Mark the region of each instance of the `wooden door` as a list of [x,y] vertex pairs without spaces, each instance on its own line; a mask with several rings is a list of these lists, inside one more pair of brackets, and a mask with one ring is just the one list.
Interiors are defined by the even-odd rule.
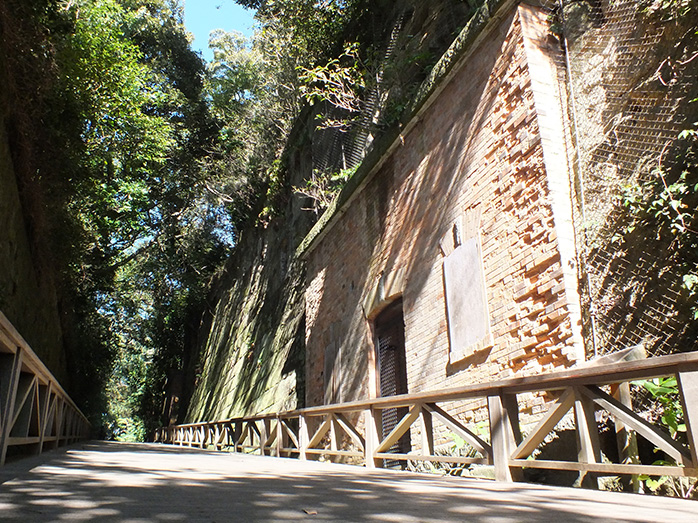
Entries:
[[[397,300],[380,313],[375,321],[375,331],[380,397],[404,394],[408,392],[402,300]],[[407,412],[407,408],[392,408],[382,410],[382,429],[383,437],[388,435]],[[411,447],[409,430],[388,452],[395,453],[408,453]],[[384,466],[393,468],[404,466],[404,460],[385,460]]]

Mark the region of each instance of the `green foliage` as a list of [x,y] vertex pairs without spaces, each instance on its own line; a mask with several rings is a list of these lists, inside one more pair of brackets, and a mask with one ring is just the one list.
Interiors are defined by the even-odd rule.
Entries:
[[[390,5],[362,0],[239,0],[240,4],[257,9],[258,30],[250,41],[238,34],[215,31],[209,40],[215,57],[207,66],[190,48],[178,0],[9,0],[0,7],[4,49],[15,90],[13,122],[33,122],[20,132],[27,164],[22,180],[31,229],[36,237],[38,265],[56,271],[72,384],[67,388],[111,438],[139,439],[161,421],[163,392],[168,374],[193,370],[197,330],[210,305],[206,302],[209,285],[244,227],[261,225],[278,216],[294,190],[288,185],[282,153],[292,127],[305,104],[334,107],[341,115],[324,123],[343,127],[363,109],[363,99],[385,72],[393,86],[375,96],[389,99],[392,108],[406,107],[412,92],[398,70],[406,67],[424,74],[434,56],[417,50],[419,38],[405,37],[407,51],[400,60],[384,66],[382,46],[394,29],[394,20],[382,21]],[[296,190],[312,198],[315,212],[327,206],[354,171],[327,169]],[[19,20],[25,38],[15,37]]]
[[667,428],[672,438],[676,439],[678,433],[686,433],[686,424],[681,422],[683,419],[683,412],[679,397],[678,386],[676,378],[672,377],[660,378],[649,380],[645,380],[639,383],[643,387],[649,392],[654,400],[658,402],[661,410],[659,418],[662,425]]
[[[225,206],[234,229],[239,230],[249,223],[265,222],[279,212],[289,188],[280,182],[283,169],[279,163],[287,136],[305,101],[331,98],[341,103],[359,100],[350,92],[359,86],[361,78],[356,76],[352,61],[357,51],[355,46],[348,48],[347,53],[333,59],[345,23],[350,19],[352,2],[338,1],[317,2],[309,0],[269,0],[258,2],[238,2],[247,7],[254,6],[257,10],[258,28],[249,42],[241,34],[213,31],[209,43],[215,57],[208,67],[206,83],[212,113],[218,120],[221,130],[221,140],[206,161],[206,169],[209,174],[206,184],[208,191]],[[338,79],[341,85],[331,83]]]
[[[220,240],[215,235],[215,217],[201,194],[203,173],[198,162],[215,138],[215,128],[202,100],[203,66],[189,48],[177,5],[169,2],[94,2],[85,0],[71,5],[64,15],[74,19],[74,32],[62,43],[59,58],[64,86],[60,93],[73,103],[76,119],[81,123],[82,175],[71,183],[66,207],[82,236],[73,253],[73,284],[109,324],[108,340],[114,362],[109,387],[112,418],[128,420],[129,429],[115,428],[111,432],[136,437],[143,423],[137,416],[144,395],[158,393],[144,388],[147,373],[154,373],[153,385],[160,386],[168,369],[149,364],[152,352],[182,356],[187,329],[193,329],[192,322],[167,321],[171,314],[198,306],[207,275],[216,269],[221,258]],[[126,301],[135,293],[152,306],[134,314],[125,314],[134,307]],[[165,356],[159,360],[170,364],[177,357]]]
[[[301,68],[300,79],[302,83],[300,87],[300,94],[308,103],[313,104],[320,102],[327,102],[333,107],[341,110],[351,115],[359,112],[362,106],[361,95],[366,86],[364,69],[359,58],[359,43],[347,43],[340,57],[331,59],[325,64],[316,66],[312,68]],[[338,127],[342,128],[347,125],[343,122],[328,122],[322,127]]]
[[350,169],[345,169],[335,172],[322,173],[314,170],[313,176],[308,179],[304,187],[294,187],[295,192],[311,199],[313,203],[313,207],[305,210],[311,210],[318,214],[329,207],[349,178],[357,171],[355,167]]
[[[687,140],[688,139],[694,139],[698,138],[698,130],[694,129],[685,129],[678,135],[679,139]],[[698,127],[698,122],[697,122],[693,124],[695,125],[694,126]],[[697,100],[693,100],[694,103]]]
[[[479,477],[488,475],[482,470],[473,470],[472,466],[463,464],[445,462],[432,462],[427,461],[417,464],[409,463],[410,470],[456,476],[472,476]],[[435,449],[435,455],[454,457],[464,457],[473,458],[478,457],[478,451],[464,440],[460,435],[449,432],[447,436],[448,443],[441,445]],[[489,424],[487,420],[476,422],[472,428],[475,434],[486,440],[489,440]]]
[[652,220],[657,221],[663,225],[663,229],[658,229],[658,234],[667,229],[672,235],[678,235],[686,232],[687,228],[693,217],[685,200],[698,191],[698,184],[691,186],[687,183],[688,171],[681,172],[679,179],[668,185],[666,181],[666,173],[657,167],[652,172],[653,180],[640,185],[630,184],[626,185],[623,190],[623,205],[630,210],[634,216],[643,216]]
[[[654,400],[658,411],[658,424],[667,430],[672,438],[676,440],[685,440],[686,427],[683,415],[683,409],[680,399],[678,384],[675,376],[640,381],[635,383],[648,391]],[[662,476],[655,477],[642,474],[639,478],[651,492],[657,494],[665,491],[670,495],[685,498],[690,498],[694,496],[695,490],[698,485],[698,478]],[[655,461],[652,465],[677,465],[673,461],[661,459]],[[660,450],[655,448],[655,452]]]
[[[682,277],[682,286],[686,291],[688,295],[689,300],[693,303],[698,302],[698,274],[691,272],[693,273],[684,274]],[[698,319],[698,305],[694,305],[691,310],[692,310],[693,318],[694,320]]]
[[690,12],[692,8],[692,4],[694,0],[644,0],[639,3],[640,10],[649,15],[659,15],[665,20],[669,20],[676,17],[687,16]]
[[[695,271],[698,249],[698,217],[696,210],[698,203],[698,178],[696,178],[696,146],[698,135],[693,128],[681,132],[676,139],[667,143],[646,181],[639,183],[629,183],[623,187],[620,202],[628,212],[628,222],[612,240],[620,244],[632,243],[635,235],[648,231],[653,231],[657,242],[665,242],[674,254],[676,265],[682,274],[681,283],[693,319],[698,320],[698,286],[698,276]],[[673,153],[673,158],[665,158],[668,150]],[[668,163],[672,166],[670,170],[663,166]]]
[[[171,127],[165,118],[143,109],[155,106],[163,97],[163,93],[155,89],[155,75],[143,60],[143,54],[136,44],[124,36],[137,21],[140,14],[126,11],[112,0],[96,3],[85,1],[73,3],[63,14],[74,21],[73,33],[60,43],[57,60],[61,67],[61,84],[58,91],[63,107],[70,107],[72,120],[80,127],[81,144],[75,146],[79,154],[80,174],[65,181],[71,186],[56,188],[67,196],[67,212],[82,232],[82,242],[94,263],[115,263],[119,253],[148,233],[148,211],[152,209],[151,192],[154,177],[160,174],[175,143]],[[105,281],[93,281],[97,287],[106,284],[113,274],[105,273],[100,275]],[[85,261],[79,268],[81,274],[90,269]]]
[[106,433],[113,437],[140,438],[147,427],[158,424],[161,406],[144,409],[143,405],[161,402],[161,390],[168,370],[186,365],[186,349],[199,323],[208,281],[223,262],[230,235],[227,216],[206,189],[206,160],[219,141],[219,123],[210,113],[204,90],[204,63],[190,48],[179,5],[175,0],[77,0],[69,2],[33,0],[9,10],[1,9],[3,27],[15,27],[14,12],[27,27],[36,27],[23,37],[3,41],[3,45],[42,50],[41,61],[24,56],[10,62],[8,77],[21,84],[34,85],[34,78],[45,78],[40,89],[15,92],[21,103],[13,104],[17,120],[30,122],[20,138],[33,164],[24,169],[25,205],[29,210],[37,245],[46,245],[45,251],[36,250],[37,266],[51,266],[57,275],[71,383],[65,385],[97,426],[104,421]]
[[262,22],[263,31],[283,33],[288,33],[299,52],[315,59],[332,56],[341,37],[346,23],[356,15],[354,6],[360,2],[349,0],[324,0],[319,2],[315,0],[262,0],[259,4],[256,18]]
[[240,229],[253,218],[270,182],[268,165],[273,163],[281,146],[281,138],[287,132],[292,117],[283,106],[283,98],[275,96],[272,89],[275,73],[271,63],[257,45],[237,33],[215,31],[211,34],[209,45],[213,51],[214,59],[208,65],[205,86],[212,114],[217,119],[220,130],[220,140],[207,159],[205,168],[208,174],[206,184],[207,190],[221,204],[225,206],[234,229]]
[[[253,104],[259,97],[259,88],[262,81],[261,57],[258,51],[250,47],[247,39],[240,33],[217,30],[211,33],[209,43],[214,55],[213,60],[208,64],[207,87],[207,94],[210,98],[213,111],[215,115],[229,126],[234,122],[239,122],[244,113],[243,108]],[[232,137],[224,136],[226,142],[232,142]],[[231,132],[231,129],[226,129],[224,133]]]

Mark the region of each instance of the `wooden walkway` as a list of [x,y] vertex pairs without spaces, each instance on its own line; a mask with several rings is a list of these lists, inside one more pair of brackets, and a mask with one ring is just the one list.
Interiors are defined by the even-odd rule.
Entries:
[[214,522],[282,521],[473,522],[595,522],[603,521],[698,522],[698,502],[634,495],[459,478],[441,477],[289,459],[224,453],[151,444],[128,444],[92,442],[10,463],[0,470],[0,521],[29,521]]

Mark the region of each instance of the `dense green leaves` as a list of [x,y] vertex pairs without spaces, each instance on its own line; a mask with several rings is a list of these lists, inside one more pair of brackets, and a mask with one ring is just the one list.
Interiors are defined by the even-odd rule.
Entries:
[[[390,9],[390,2],[361,0],[241,0],[237,3],[257,9],[257,31],[250,41],[235,33],[215,32],[210,37],[215,59],[207,65],[190,47],[178,0],[9,0],[37,29],[30,44],[15,47],[33,51],[14,64],[24,84],[31,85],[30,78],[49,78],[37,93],[23,92],[24,116],[42,131],[29,138],[39,159],[26,178],[41,189],[38,195],[27,193],[26,200],[34,203],[35,233],[47,245],[45,253],[59,276],[64,329],[74,395],[104,427],[108,436],[139,439],[163,420],[163,389],[175,390],[174,377],[193,370],[197,332],[207,312],[208,287],[244,228],[265,225],[293,191],[285,178],[282,155],[289,133],[304,105],[333,106],[350,119],[361,110],[367,83],[380,76],[377,68],[369,75],[366,56],[379,56],[369,40],[381,40],[393,30],[392,22],[384,23],[381,16]],[[345,169],[333,178],[318,174],[306,190],[328,200],[349,174]]]
[[10,62],[9,77],[20,83],[43,77],[42,91],[18,91],[25,118],[36,131],[24,133],[25,147],[36,151],[23,178],[25,202],[30,211],[38,244],[46,245],[42,266],[51,265],[58,274],[71,392],[97,424],[101,418],[113,435],[143,436],[145,421],[136,419],[150,396],[160,398],[162,385],[170,366],[183,367],[186,341],[198,327],[209,278],[221,264],[230,241],[229,220],[206,188],[206,160],[219,145],[221,123],[209,112],[210,99],[204,93],[205,66],[200,57],[191,50],[178,3],[170,0],[76,0],[69,2],[30,0],[29,5],[12,2],[11,10],[2,10],[4,28],[16,25],[13,15],[35,31],[18,36],[16,47],[41,50],[42,60],[22,57]]

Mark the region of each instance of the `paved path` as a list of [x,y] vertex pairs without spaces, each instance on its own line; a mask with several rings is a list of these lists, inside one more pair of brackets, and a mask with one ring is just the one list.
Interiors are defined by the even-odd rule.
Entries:
[[431,476],[389,471],[369,471],[363,468],[314,462],[220,453],[149,444],[125,444],[98,442],[76,446],[68,450],[19,461],[0,469],[0,520],[29,522],[42,521],[199,522],[297,521],[456,522],[558,522],[643,521],[657,523],[676,521],[698,522],[698,502],[654,497],[467,479]]

